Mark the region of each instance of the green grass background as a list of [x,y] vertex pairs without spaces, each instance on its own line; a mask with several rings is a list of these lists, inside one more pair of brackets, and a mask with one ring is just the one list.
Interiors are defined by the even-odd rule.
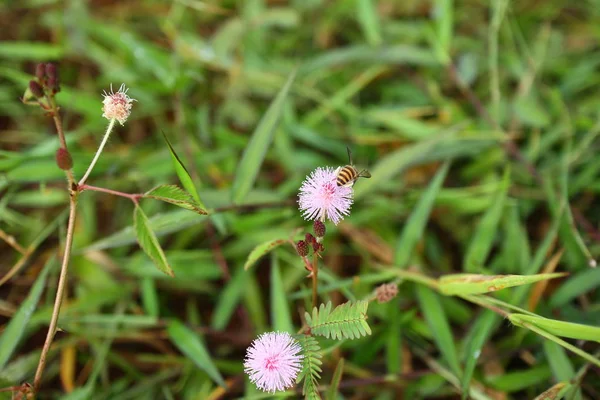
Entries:
[[[166,277],[138,247],[133,229],[133,205],[126,199],[86,191],[80,196],[75,242],[67,294],[40,398],[169,399],[264,398],[247,380],[242,365],[246,347],[258,333],[275,329],[297,331],[301,325],[300,312],[310,306],[310,284],[302,263],[288,243],[276,248],[247,271],[243,268],[253,248],[270,240],[300,238],[309,228],[294,204],[301,181],[314,167],[345,165],[348,145],[359,168],[368,168],[374,177],[357,181],[351,215],[336,228],[329,223],[320,277],[321,299],[337,302],[368,297],[377,285],[394,279],[400,271],[418,271],[433,278],[449,273],[526,274],[566,270],[570,275],[535,288],[542,294],[534,312],[540,316],[594,326],[600,325],[600,270],[589,266],[599,256],[600,124],[600,1],[420,1],[366,0],[126,1],[27,0],[0,3],[0,229],[33,252],[19,273],[0,287],[0,387],[31,383],[51,312],[59,269],[56,257],[64,239],[68,202],[64,174],[53,161],[58,142],[51,119],[19,101],[39,61],[53,61],[59,65],[62,90],[58,96],[77,178],[81,177],[99,144],[107,121],[101,117],[102,92],[125,82],[136,101],[126,126],[117,128],[88,183],[135,194],[162,184],[180,184],[164,134],[189,172],[202,203],[214,211],[207,217],[151,199],[141,201],[176,276]],[[323,389],[327,388],[341,356],[345,362],[338,399],[461,398],[461,391],[482,399],[533,399],[559,381],[572,384],[555,398],[600,399],[600,369],[559,345],[471,303],[401,279],[398,297],[388,304],[371,303],[368,313],[373,336],[341,343],[324,340]],[[499,291],[494,298],[527,309],[533,285]],[[0,270],[3,275],[23,257],[2,240]],[[574,346],[597,356],[599,342],[567,339]],[[275,100],[287,81],[290,89]]]

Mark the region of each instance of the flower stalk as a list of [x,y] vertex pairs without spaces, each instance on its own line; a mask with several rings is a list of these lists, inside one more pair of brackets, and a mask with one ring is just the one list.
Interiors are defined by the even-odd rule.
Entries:
[[[41,352],[34,379],[33,392],[37,393],[40,389],[49,351],[57,330],[57,324],[67,283],[68,271],[73,242],[76,219],[77,202],[79,194],[85,189],[101,191],[123,195],[123,193],[84,185],[99,157],[117,120],[123,124],[129,115],[132,101],[126,94],[127,90],[123,84],[117,93],[105,94],[103,116],[110,119],[109,127],[93,160],[85,174],[77,185],[72,168],[72,160],[67,148],[67,144],[58,107],[55,100],[55,96],[60,90],[57,70],[54,64],[39,64],[36,69],[36,80],[31,80],[29,89],[37,99],[36,103],[43,109],[47,111],[47,115],[52,117],[55,124],[59,143],[59,148],[56,154],[57,167],[64,170],[68,181],[69,201],[69,216],[58,284],[52,313],[46,338]],[[138,195],[126,195],[136,203]],[[25,99],[25,104],[33,104]],[[43,93],[43,98],[39,96]]]
[[78,186],[84,185],[87,179],[91,173],[101,154],[107,142],[111,132],[116,122],[116,118],[112,118],[110,121],[101,143],[93,159],[84,175],[79,182]]

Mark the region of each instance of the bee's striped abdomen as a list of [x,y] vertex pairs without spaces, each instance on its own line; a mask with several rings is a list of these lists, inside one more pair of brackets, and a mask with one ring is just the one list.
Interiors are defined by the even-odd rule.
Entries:
[[337,186],[343,186],[352,185],[358,176],[358,171],[351,165],[346,165],[338,171],[337,180]]

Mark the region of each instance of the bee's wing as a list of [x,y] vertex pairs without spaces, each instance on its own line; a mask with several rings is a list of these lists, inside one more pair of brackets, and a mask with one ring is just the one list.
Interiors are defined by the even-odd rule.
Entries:
[[349,165],[353,165],[352,158],[352,154],[351,150],[348,145],[347,148],[347,150],[349,162]]

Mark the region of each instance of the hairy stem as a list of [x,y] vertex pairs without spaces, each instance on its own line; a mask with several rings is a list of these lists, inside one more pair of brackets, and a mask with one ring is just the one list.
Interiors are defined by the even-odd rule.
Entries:
[[[60,144],[60,147],[68,151],[66,140],[61,118],[60,119],[59,109],[55,102],[53,98],[48,99],[51,109],[52,117],[55,124],[56,129]],[[74,174],[72,169],[65,170],[70,190],[72,188],[75,182]]]
[[52,315],[47,334],[39,360],[34,380],[34,393],[39,390],[49,350],[56,332],[56,328],[66,284],[69,263],[73,240],[74,227],[75,227],[77,200],[78,192],[70,190],[70,207],[68,224],[60,274],[58,284]]
[[313,258],[312,267],[312,271],[311,275],[312,277],[312,300],[313,308],[318,306],[317,301],[318,303],[318,253],[314,251]]
[[110,189],[84,184],[77,187],[81,191],[88,190],[106,193],[118,196],[127,198],[131,200],[137,204],[139,198],[143,197],[143,194],[132,194],[118,191]]
[[102,141],[94,157],[82,179],[79,181],[78,185],[80,186],[84,185],[86,181],[93,169],[108,140],[108,139],[117,119],[112,118],[110,121]]

